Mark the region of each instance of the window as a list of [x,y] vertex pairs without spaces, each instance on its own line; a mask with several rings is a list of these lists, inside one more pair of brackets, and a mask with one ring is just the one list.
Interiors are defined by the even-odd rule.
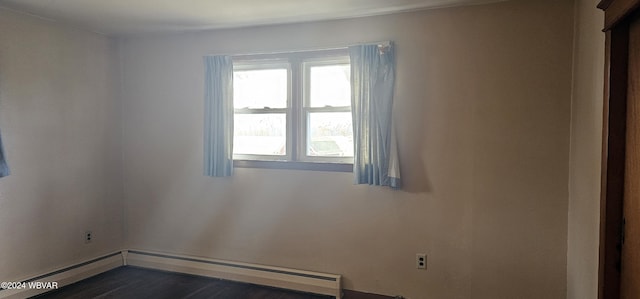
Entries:
[[347,51],[334,50],[272,55],[259,55],[234,58],[233,87],[234,121],[234,135],[233,156],[238,166],[257,166],[256,161],[268,161],[289,164],[306,165],[313,168],[321,164],[353,164],[353,141],[351,108],[350,63]]

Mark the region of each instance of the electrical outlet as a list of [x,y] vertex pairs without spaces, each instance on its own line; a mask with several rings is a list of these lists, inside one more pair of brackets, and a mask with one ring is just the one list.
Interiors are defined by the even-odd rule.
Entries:
[[85,243],[91,243],[93,238],[92,232],[90,231],[86,231],[85,234]]
[[417,253],[416,256],[416,268],[419,269],[426,269],[426,262],[427,264],[426,254],[422,253]]

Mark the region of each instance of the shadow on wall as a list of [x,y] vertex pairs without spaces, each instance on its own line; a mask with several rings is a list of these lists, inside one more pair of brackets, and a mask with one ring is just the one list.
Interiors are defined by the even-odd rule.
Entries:
[[423,129],[425,126],[424,116],[420,115],[424,109],[424,101],[420,100],[413,103],[404,103],[401,98],[394,103],[394,118],[396,125],[398,148],[400,159],[400,168],[402,183],[401,191],[417,194],[420,193],[427,193],[432,191],[432,184],[428,177],[426,167],[426,163],[423,156],[425,134]]
[[401,190],[410,193],[418,194],[421,193],[427,193],[432,191],[432,185],[427,176],[425,167],[425,163],[420,155],[415,158],[406,158],[402,160],[408,161],[412,161],[412,163],[404,163],[405,167],[401,168],[402,182],[402,186]]

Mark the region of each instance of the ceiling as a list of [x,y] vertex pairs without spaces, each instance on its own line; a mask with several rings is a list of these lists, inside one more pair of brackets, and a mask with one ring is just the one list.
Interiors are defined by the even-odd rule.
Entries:
[[502,0],[179,0],[8,0],[0,0],[0,6],[50,19],[68,23],[108,35],[125,35],[238,27],[311,21],[367,16],[451,6],[468,5],[497,2]]

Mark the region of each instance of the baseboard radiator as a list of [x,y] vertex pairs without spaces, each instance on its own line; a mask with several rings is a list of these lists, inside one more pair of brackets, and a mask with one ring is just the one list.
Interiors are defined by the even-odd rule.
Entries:
[[33,277],[14,281],[21,283],[9,289],[0,288],[0,299],[10,299],[25,298],[38,295],[53,290],[50,283],[59,288],[93,276],[125,265],[196,275],[268,286],[332,296],[338,299],[342,298],[340,275],[329,274],[307,271],[211,259],[206,258],[136,250],[124,250],[99,257]]
[[342,298],[341,287],[341,275],[329,274],[284,268],[218,260],[205,258],[136,250],[124,250],[123,255],[125,265],[189,274],[249,283],[332,296],[338,299]]
[[9,289],[0,288],[0,298],[4,299],[25,298],[38,295],[52,290],[56,287],[59,288],[110,270],[119,267],[123,265],[123,259],[122,252],[119,251],[73,265],[55,270],[44,274],[29,278],[13,281]]

